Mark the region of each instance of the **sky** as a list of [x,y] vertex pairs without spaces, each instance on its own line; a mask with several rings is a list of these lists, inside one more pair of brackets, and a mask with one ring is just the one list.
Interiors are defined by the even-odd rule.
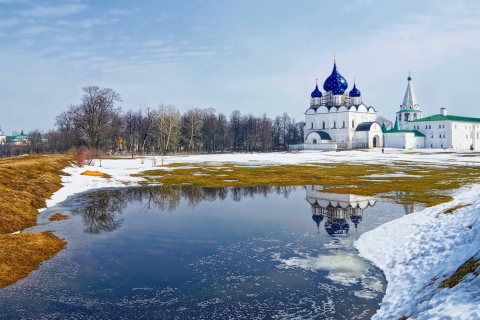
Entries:
[[212,108],[229,116],[234,109],[246,114],[277,116],[286,112],[298,121],[303,120],[317,77],[320,87],[331,72],[335,53],[339,72],[347,79],[351,90],[354,78],[365,104],[375,107],[378,115],[393,120],[403,100],[410,71],[416,96],[424,116],[438,114],[440,108],[445,107],[449,114],[480,117],[480,110],[477,106],[480,68],[480,1],[430,1],[318,0],[314,1],[266,0],[223,1],[219,0],[144,0],[140,1],[46,0],[0,0],[0,127],[5,134],[15,131],[48,130],[54,128],[55,116],[81,101],[83,87],[95,85],[110,88],[121,94],[123,101],[118,104],[124,111],[146,107],[154,108],[161,103],[174,105],[182,112],[194,107]]

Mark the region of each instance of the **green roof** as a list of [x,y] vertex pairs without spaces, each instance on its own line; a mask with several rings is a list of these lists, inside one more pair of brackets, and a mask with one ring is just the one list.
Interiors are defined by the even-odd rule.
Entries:
[[479,122],[480,124],[480,118],[467,117],[450,115],[445,116],[440,114],[436,114],[438,115],[435,115],[419,119],[411,121],[412,122],[433,121],[445,121],[449,120],[454,121],[475,122]]
[[387,132],[388,133],[403,133],[401,132],[410,133],[414,133],[414,136],[419,137],[425,137],[425,135],[420,132],[416,130],[393,130],[393,129]]
[[407,110],[403,110],[396,112],[398,113],[413,112],[420,112],[418,113],[422,112],[419,110],[409,109]]
[[396,117],[394,127],[390,130],[392,131],[398,131],[399,129],[397,118]]

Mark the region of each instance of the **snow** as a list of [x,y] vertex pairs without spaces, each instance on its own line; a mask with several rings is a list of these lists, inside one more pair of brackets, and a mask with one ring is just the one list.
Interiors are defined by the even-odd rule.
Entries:
[[[480,183],[457,191],[452,202],[441,204],[387,223],[361,236],[355,245],[362,257],[371,261],[383,271],[388,282],[387,290],[379,310],[373,319],[397,319],[403,316],[411,316],[411,319],[480,319],[480,278],[471,273],[458,285],[453,288],[438,289],[443,279],[450,277],[466,260],[476,255],[480,259]],[[212,155],[170,156],[163,158],[163,164],[183,163],[192,165],[203,163],[220,166],[226,163],[249,165],[278,165],[315,163],[388,164],[395,162],[407,162],[414,165],[463,165],[480,166],[480,153],[465,151],[428,149],[414,152],[387,148],[383,154],[380,150],[328,152],[313,151],[251,154],[247,153],[235,153]],[[101,167],[94,165],[81,168],[74,166],[63,170],[70,175],[62,178],[63,187],[46,202],[48,207],[54,206],[74,194],[98,188],[107,188],[139,185],[143,178],[129,175],[152,169],[173,170],[153,165],[152,156],[144,159],[103,159]],[[354,277],[358,277],[358,272],[349,262],[352,257],[345,255],[339,255],[334,263],[344,265],[344,272],[330,275],[332,279],[347,282]],[[286,265],[328,270],[329,262],[322,256],[287,261],[283,261]],[[100,171],[110,175],[111,179],[79,175],[86,170]],[[445,210],[455,206],[468,205],[450,214],[441,214]],[[366,297],[372,293],[360,291],[355,294]],[[156,165],[160,164],[162,159],[156,158]],[[402,172],[398,175],[405,175],[409,173]]]

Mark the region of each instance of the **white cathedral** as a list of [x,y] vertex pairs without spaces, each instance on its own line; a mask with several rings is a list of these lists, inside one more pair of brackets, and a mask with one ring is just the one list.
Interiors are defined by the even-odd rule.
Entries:
[[390,130],[376,122],[376,111],[373,107],[365,105],[362,101],[361,93],[355,83],[352,89],[347,93],[348,84],[344,77],[337,70],[336,61],[334,61],[333,71],[323,84],[324,94],[319,90],[317,85],[311,94],[310,107],[305,113],[304,149],[340,149],[363,148],[378,148],[382,147],[409,149],[432,148],[475,150],[480,149],[480,118],[448,115],[446,108],[442,108],[439,114],[427,117],[423,117],[415,96],[410,76],[402,105],[396,115],[394,127]]
[[325,81],[323,85],[324,93],[319,90],[317,85],[311,95],[310,107],[305,113],[306,118],[304,135],[305,139],[305,149],[327,149],[374,148],[383,146],[383,137],[381,125],[376,122],[376,111],[373,107],[365,105],[362,101],[361,93],[358,89],[355,83],[351,91],[347,92],[348,84],[344,77],[337,70],[336,62],[334,62],[333,70],[331,74]]

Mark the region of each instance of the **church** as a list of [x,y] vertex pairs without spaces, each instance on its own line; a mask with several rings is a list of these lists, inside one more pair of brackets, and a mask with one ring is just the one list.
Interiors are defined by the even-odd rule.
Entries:
[[403,102],[396,114],[395,125],[390,130],[376,121],[376,110],[371,106],[367,106],[362,100],[362,96],[354,81],[353,87],[349,92],[347,80],[339,73],[335,59],[332,72],[323,83],[323,93],[318,87],[318,81],[311,95],[310,106],[305,113],[304,142],[303,146],[304,150],[320,150],[378,148],[422,149],[427,148],[439,149],[480,150],[480,118],[448,115],[446,108],[440,108],[440,114],[424,117],[417,101],[413,88],[411,75],[407,79],[408,83]]
[[383,132],[380,124],[376,122],[376,109],[363,103],[361,93],[357,87],[355,81],[352,89],[347,92],[348,84],[345,78],[339,73],[335,60],[334,62],[333,71],[324,82],[323,87],[324,92],[320,91],[317,83],[315,89],[311,94],[310,107],[305,113],[305,125],[304,134],[305,140],[304,149],[309,150],[341,149],[362,148],[374,148],[383,146]]
[[451,115],[447,115],[447,108],[441,108],[440,113],[432,116],[423,117],[412,86],[412,78],[409,74],[407,87],[403,102],[400,106],[400,110],[396,113],[395,125],[392,129],[388,131],[383,126],[384,136],[384,146],[390,148],[415,149],[430,148],[437,149],[480,150],[480,118],[476,118]]

